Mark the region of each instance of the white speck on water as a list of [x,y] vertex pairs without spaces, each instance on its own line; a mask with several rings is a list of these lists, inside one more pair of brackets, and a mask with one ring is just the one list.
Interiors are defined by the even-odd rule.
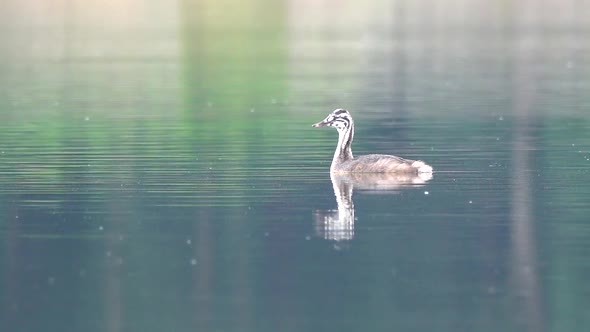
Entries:
[[272,105],[273,104],[277,104],[277,99],[273,98],[271,100]]
[[252,107],[250,110],[251,113],[254,113],[255,111],[254,107],[253,109]]
[[106,254],[107,257],[111,257],[112,254],[111,251],[107,251]]
[[472,204],[472,201],[470,199],[469,204]]
[[305,240],[309,241],[310,239],[311,241],[311,236],[309,235],[308,234],[305,238]]
[[424,191],[424,195],[429,195],[429,192],[428,191]]
[[504,120],[503,116],[499,116],[498,119],[499,121],[503,121]]
[[89,121],[90,119],[91,118],[87,116],[83,119],[86,121]]
[[190,246],[192,244],[192,240],[191,239],[187,239],[186,242],[186,244]]
[[267,237],[271,234],[269,232],[265,232],[264,235],[266,237]]
[[498,137],[496,137],[496,141],[499,141],[501,139]]
[[103,226],[99,226],[98,229],[98,230],[103,231],[104,230]]
[[193,258],[190,260],[190,264],[194,266],[197,265],[197,259]]
[[15,219],[19,219],[19,216],[17,215],[16,214]]

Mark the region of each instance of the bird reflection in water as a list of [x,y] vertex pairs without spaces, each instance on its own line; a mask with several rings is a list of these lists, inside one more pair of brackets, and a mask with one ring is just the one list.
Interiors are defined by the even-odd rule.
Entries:
[[330,175],[337,204],[337,210],[316,210],[314,217],[316,235],[327,240],[335,241],[339,242],[352,240],[354,236],[355,211],[352,196],[354,189],[379,194],[395,194],[405,189],[419,187],[423,185],[432,178],[432,173],[406,174],[378,173],[349,173],[339,174],[331,173]]

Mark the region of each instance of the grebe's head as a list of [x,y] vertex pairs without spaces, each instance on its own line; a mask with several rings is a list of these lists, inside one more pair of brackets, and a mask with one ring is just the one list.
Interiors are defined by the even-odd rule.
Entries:
[[311,126],[316,127],[323,127],[327,126],[336,128],[339,132],[344,131],[351,127],[353,123],[352,118],[350,114],[347,110],[343,109],[336,109],[331,113],[323,120]]

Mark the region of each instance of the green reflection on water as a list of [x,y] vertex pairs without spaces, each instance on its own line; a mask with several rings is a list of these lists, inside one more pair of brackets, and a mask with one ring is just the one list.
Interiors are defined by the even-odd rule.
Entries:
[[[515,16],[495,20],[493,15],[451,22],[437,11],[401,3],[333,5],[311,17],[305,4],[251,1],[247,7],[224,1],[182,1],[174,5],[105,7],[97,1],[50,12],[59,19],[46,21],[15,2],[2,11],[2,54],[9,60],[0,62],[0,198],[2,250],[2,330],[295,330],[540,330],[571,330],[586,325],[587,197],[587,96],[583,88],[588,84],[585,30],[561,27],[548,36],[552,43],[543,43],[545,25],[555,28],[554,20],[534,17],[531,29],[493,27],[522,19],[517,8]],[[354,151],[390,153],[425,159],[441,172],[426,186],[388,194],[355,193],[355,228],[350,241],[328,242],[316,233],[312,211],[336,206],[327,172],[336,134],[308,128],[338,104],[350,105],[360,126]],[[14,12],[44,24],[27,26]],[[586,27],[586,21],[572,16],[571,24]],[[100,24],[109,13],[109,27]]]

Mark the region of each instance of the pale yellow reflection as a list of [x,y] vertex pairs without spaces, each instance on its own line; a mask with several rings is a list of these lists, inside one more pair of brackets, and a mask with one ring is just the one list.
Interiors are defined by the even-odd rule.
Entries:
[[433,178],[431,173],[423,174],[398,174],[376,173],[366,173],[334,174],[330,174],[337,205],[337,210],[315,210],[314,219],[316,235],[327,240],[336,241],[348,241],[354,238],[355,213],[352,195],[354,189],[379,194],[395,194],[407,188],[415,188],[423,185]]

